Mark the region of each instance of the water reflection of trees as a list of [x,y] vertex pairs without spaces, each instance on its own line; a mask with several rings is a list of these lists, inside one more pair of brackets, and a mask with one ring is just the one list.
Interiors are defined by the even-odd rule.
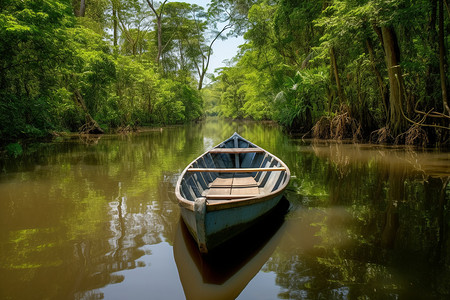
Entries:
[[292,153],[287,162],[294,176],[292,184],[294,191],[288,194],[296,209],[289,216],[292,226],[278,252],[267,265],[267,269],[278,273],[277,282],[282,288],[279,298],[300,299],[337,298],[353,298],[362,297],[386,299],[402,297],[411,298],[432,298],[450,294],[450,285],[447,280],[450,276],[450,250],[448,224],[449,211],[447,202],[450,192],[448,184],[450,174],[447,154],[415,152],[411,150],[387,149],[339,144],[314,144],[309,148],[303,144],[300,148],[303,152]]
[[[145,245],[152,245],[171,240],[174,234],[176,221],[179,216],[178,207],[173,194],[167,191],[172,189],[177,174],[181,168],[180,161],[188,161],[186,157],[197,151],[199,137],[193,136],[182,128],[175,129],[133,137],[123,137],[128,141],[122,145],[112,142],[112,147],[107,147],[104,152],[110,155],[106,160],[101,162],[102,166],[114,162],[107,172],[113,174],[118,181],[118,195],[109,203],[110,211],[110,222],[107,252],[102,254],[106,262],[97,265],[94,274],[106,274],[106,278],[96,286],[91,286],[87,289],[80,288],[90,293],[94,290],[108,284],[119,282],[121,278],[114,275],[117,271],[145,266],[144,262],[139,262],[139,258],[145,254],[149,254],[140,249]],[[85,297],[83,292],[78,296]]]
[[[42,297],[71,298],[90,298],[99,293],[98,289],[108,284],[120,282],[124,278],[114,274],[121,270],[142,267],[143,263],[138,261],[145,253],[142,246],[155,244],[172,239],[179,216],[178,207],[173,195],[167,191],[172,190],[178,173],[201,150],[203,138],[199,131],[177,128],[126,136],[105,136],[94,145],[87,145],[76,142],[60,142],[25,156],[20,161],[3,162],[6,173],[2,179],[3,184],[0,188],[7,198],[0,203],[0,220],[4,225],[0,239],[2,254],[7,258],[1,263],[2,274],[9,274],[1,284],[2,296],[19,294],[18,298]],[[36,286],[20,290],[7,282],[32,282]],[[36,293],[37,286],[45,286],[48,290]],[[51,277],[45,275],[51,267]]]

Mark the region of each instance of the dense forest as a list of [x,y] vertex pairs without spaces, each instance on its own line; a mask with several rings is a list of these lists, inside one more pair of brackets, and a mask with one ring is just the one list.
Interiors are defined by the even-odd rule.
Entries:
[[280,0],[276,1],[256,1],[248,6],[248,19],[244,36],[246,40],[234,65],[223,69],[209,94],[211,99],[206,107],[207,113],[237,118],[275,119],[292,131],[319,138],[350,138],[381,143],[396,143],[422,145],[430,144],[449,145],[450,111],[448,100],[449,78],[448,74],[450,33],[450,11],[446,0],[382,0],[378,1],[360,0]]
[[[210,1],[207,8],[185,2],[141,0],[1,0],[0,6],[0,137],[3,144],[18,148],[17,141],[30,137],[41,137],[63,132],[97,133],[134,130],[141,126],[161,124],[178,124],[198,119],[205,115],[262,120],[276,120],[290,131],[320,138],[353,139],[382,143],[399,143],[422,145],[450,145],[449,75],[450,11],[447,0],[274,0]],[[233,62],[213,76],[209,66],[214,42],[232,36],[243,35],[245,40]]]
[[44,136],[51,132],[65,131],[91,133],[101,133],[111,129],[130,130],[143,125],[180,123],[200,118],[203,113],[203,105],[200,93],[211,53],[212,37],[216,39],[222,35],[214,20],[221,21],[223,16],[219,4],[211,8],[209,13],[200,6],[177,2],[142,0],[5,0],[0,2],[0,136],[4,142],[32,136]]

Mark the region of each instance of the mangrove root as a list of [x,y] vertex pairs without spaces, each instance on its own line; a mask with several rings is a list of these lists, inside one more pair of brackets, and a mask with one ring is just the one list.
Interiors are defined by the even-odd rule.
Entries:
[[104,132],[100,127],[96,121],[92,119],[90,121],[87,117],[88,121],[86,123],[79,128],[79,133],[82,134],[103,134]]
[[323,139],[330,139],[330,135],[331,131],[330,126],[331,128],[331,121],[328,117],[322,116],[316,123],[312,128],[312,135],[314,138]]
[[391,132],[388,127],[383,127],[379,129],[374,131],[370,134],[369,140],[371,143],[382,144],[391,143],[394,141],[394,137],[392,136]]
[[327,139],[335,139],[340,140],[345,139],[362,140],[362,126],[357,120],[350,116],[349,109],[345,106],[341,106],[341,113],[337,115],[332,118],[323,116],[319,120],[312,128],[312,134],[314,138]]
[[419,125],[421,124],[414,124],[405,132],[397,136],[394,144],[403,144],[413,146],[419,146],[426,147],[429,142],[428,135],[424,129]]

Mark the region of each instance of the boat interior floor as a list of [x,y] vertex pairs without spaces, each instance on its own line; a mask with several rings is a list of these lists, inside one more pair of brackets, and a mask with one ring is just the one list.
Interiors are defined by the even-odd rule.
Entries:
[[[217,177],[210,185],[209,189],[205,191],[207,195],[205,195],[209,202],[213,203],[218,202],[228,201],[230,199],[234,199],[247,196],[250,197],[258,196],[260,193],[257,182],[255,180],[250,174],[240,173],[234,174],[226,174],[222,176]],[[222,197],[223,195],[223,199],[217,199]]]

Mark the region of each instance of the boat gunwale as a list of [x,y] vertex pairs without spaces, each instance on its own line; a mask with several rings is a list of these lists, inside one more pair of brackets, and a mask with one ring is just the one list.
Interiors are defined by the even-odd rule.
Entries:
[[[194,211],[194,206],[195,200],[192,201],[185,198],[181,195],[181,183],[186,174],[188,169],[192,167],[192,165],[202,157],[208,154],[211,150],[219,147],[235,137],[236,136],[254,147],[261,149],[265,153],[271,156],[285,168],[286,177],[281,185],[275,190],[269,193],[256,196],[229,200],[225,200],[222,202],[210,203],[206,200],[206,211],[214,211],[227,209],[244,206],[266,201],[283,193],[290,180],[290,170],[286,164],[279,158],[268,151],[247,140],[235,132],[231,137],[223,141],[211,149],[208,150],[199,156],[190,163],[186,167],[182,172],[179,177],[176,184],[175,193],[179,203],[179,205],[191,211]],[[195,199],[203,198],[205,197],[198,197]],[[272,171],[276,173],[281,171]],[[266,172],[272,172],[271,170]]]

